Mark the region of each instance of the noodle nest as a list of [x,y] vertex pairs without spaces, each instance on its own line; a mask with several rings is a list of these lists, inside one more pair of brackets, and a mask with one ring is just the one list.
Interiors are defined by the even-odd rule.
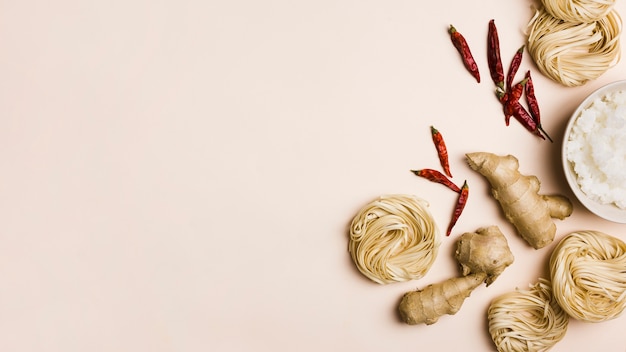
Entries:
[[599,20],[607,15],[613,8],[616,2],[615,0],[542,0],[542,2],[548,12],[554,17],[565,21],[579,23],[587,23]]
[[570,87],[582,85],[588,81],[595,79],[617,64],[621,56],[620,43],[621,26],[622,26],[621,18],[615,10],[611,10],[607,15],[593,22],[574,22],[564,21],[554,17],[544,8],[539,8],[529,22],[528,29],[527,48],[538,68],[543,74],[555,81]]
[[354,262],[361,273],[375,282],[382,284],[418,279],[424,276],[433,264],[441,241],[439,231],[431,214],[428,209],[428,203],[418,197],[407,195],[386,195],[364,206],[357,214],[350,225],[349,244],[349,251]]
[[597,231],[581,231],[572,233],[563,239],[554,250],[550,258],[550,270],[553,292],[560,306],[571,316],[577,319],[588,322],[599,322],[608,320],[618,317],[626,307],[626,244],[619,239]]
[[562,309],[554,298],[549,281],[540,278],[538,283],[530,286],[529,290],[518,290],[504,294],[493,300],[488,309],[488,324],[489,332],[499,352],[518,351],[547,351],[564,337],[569,323],[569,316]]

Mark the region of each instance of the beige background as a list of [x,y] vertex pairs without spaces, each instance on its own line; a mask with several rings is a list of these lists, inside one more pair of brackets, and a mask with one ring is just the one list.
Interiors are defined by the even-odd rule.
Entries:
[[[531,1],[264,1],[132,0],[82,1],[0,0],[0,350],[16,352],[135,351],[406,351],[410,350],[485,351],[494,350],[486,328],[485,308],[496,295],[529,285],[545,274],[551,247],[535,252],[515,234],[488,193],[487,183],[465,165],[464,154],[475,150],[518,155],[523,171],[541,177],[543,192],[571,194],[559,162],[563,128],[576,105],[595,88],[626,77],[624,61],[598,79],[578,88],[565,88],[541,76],[527,55],[519,72],[532,69],[546,129],[555,139],[554,145],[529,135],[515,122],[505,128],[489,77],[485,58],[487,22],[493,18],[498,25],[505,64],[524,40],[523,30],[531,14]],[[466,210],[428,275],[418,281],[380,286],[358,274],[347,253],[347,226],[358,209],[368,201],[387,193],[412,193],[428,200],[438,224],[444,231],[456,196],[444,188],[414,177],[409,169],[439,166],[429,135],[430,124],[441,130],[447,139],[455,182],[467,179],[472,191]],[[502,227],[517,260],[491,287],[479,286],[456,316],[446,316],[433,326],[405,326],[397,320],[395,310],[402,293],[459,274],[451,251],[459,233],[494,224]],[[567,336],[553,351],[626,351],[625,316],[608,322],[590,325],[572,320]],[[573,217],[558,222],[557,238],[579,229],[597,229],[624,239],[624,225],[608,222],[589,213],[576,202]],[[468,38],[482,72],[482,83],[477,84],[464,69],[448,38],[447,25],[453,24]],[[626,2],[619,1],[615,8],[626,15]]]

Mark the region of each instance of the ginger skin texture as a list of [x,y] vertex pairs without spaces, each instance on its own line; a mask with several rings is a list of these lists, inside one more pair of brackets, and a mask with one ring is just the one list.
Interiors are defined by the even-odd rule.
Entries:
[[466,153],[467,160],[470,167],[485,177],[491,185],[492,195],[499,203],[508,221],[513,224],[520,236],[534,248],[539,249],[553,242],[556,231],[556,226],[552,218],[557,218],[562,220],[571,215],[574,207],[569,199],[561,195],[539,195],[540,182],[535,175],[523,175],[518,171],[519,165],[518,159],[511,155],[501,156],[484,152]]
[[424,324],[429,325],[434,324],[442,316],[446,314],[453,315],[458,312],[464,301],[476,287],[478,287],[486,278],[486,273],[478,273],[465,276],[452,278],[439,283],[429,285],[422,290],[409,292],[404,295],[399,306],[399,311],[402,321],[410,325]]
[[482,228],[473,233],[464,233],[457,244],[456,258],[462,269],[463,276],[453,278],[437,283],[429,285],[423,289],[409,292],[404,294],[398,308],[401,320],[410,325],[424,324],[429,325],[434,324],[443,315],[453,315],[458,312],[466,298],[470,296],[471,292],[484,282],[489,286],[513,261],[513,256],[504,236],[496,226]]
[[494,282],[497,277],[514,261],[514,257],[508,245],[506,238],[497,226],[492,226],[479,229],[474,233],[463,233],[457,243],[456,258],[460,265],[464,276],[474,273],[483,273],[487,274],[485,282],[487,287]]

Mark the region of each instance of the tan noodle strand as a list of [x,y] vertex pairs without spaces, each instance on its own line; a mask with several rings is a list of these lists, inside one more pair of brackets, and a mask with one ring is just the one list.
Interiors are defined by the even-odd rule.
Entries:
[[555,18],[570,22],[579,23],[587,23],[596,21],[608,15],[608,14],[613,8],[616,2],[615,0],[543,0],[542,2],[548,12]]
[[406,195],[386,195],[364,206],[353,219],[350,226],[349,251],[353,260],[360,272],[370,279],[381,284],[418,279],[424,276],[434,262],[440,243],[439,231],[429,210],[427,202],[414,196]]
[[554,250],[550,259],[550,269],[553,289],[558,302],[569,315],[580,320],[590,322],[599,322],[615,318],[621,314],[626,307],[626,243],[619,239],[597,231],[581,231],[572,233],[563,239]]
[[489,332],[499,352],[518,351],[547,351],[565,336],[569,321],[569,317],[558,304],[553,295],[549,281],[540,278],[537,284],[531,286],[529,290],[518,290],[504,294],[493,300],[488,309],[488,324]]
[[566,86],[580,86],[590,80],[597,78],[617,63],[621,56],[620,44],[621,18],[615,10],[610,11],[607,15],[597,21],[588,23],[570,22],[563,21],[552,16],[543,8],[539,8],[528,24],[528,31],[527,46],[529,53],[537,65],[538,69],[546,76]]

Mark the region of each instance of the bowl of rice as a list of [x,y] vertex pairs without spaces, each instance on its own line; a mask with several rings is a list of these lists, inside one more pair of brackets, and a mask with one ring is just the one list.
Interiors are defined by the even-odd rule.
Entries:
[[572,115],[566,127],[562,149],[562,158],[566,179],[574,194],[583,205],[593,213],[605,219],[620,223],[626,223],[626,80],[611,83],[600,88],[585,98]]

